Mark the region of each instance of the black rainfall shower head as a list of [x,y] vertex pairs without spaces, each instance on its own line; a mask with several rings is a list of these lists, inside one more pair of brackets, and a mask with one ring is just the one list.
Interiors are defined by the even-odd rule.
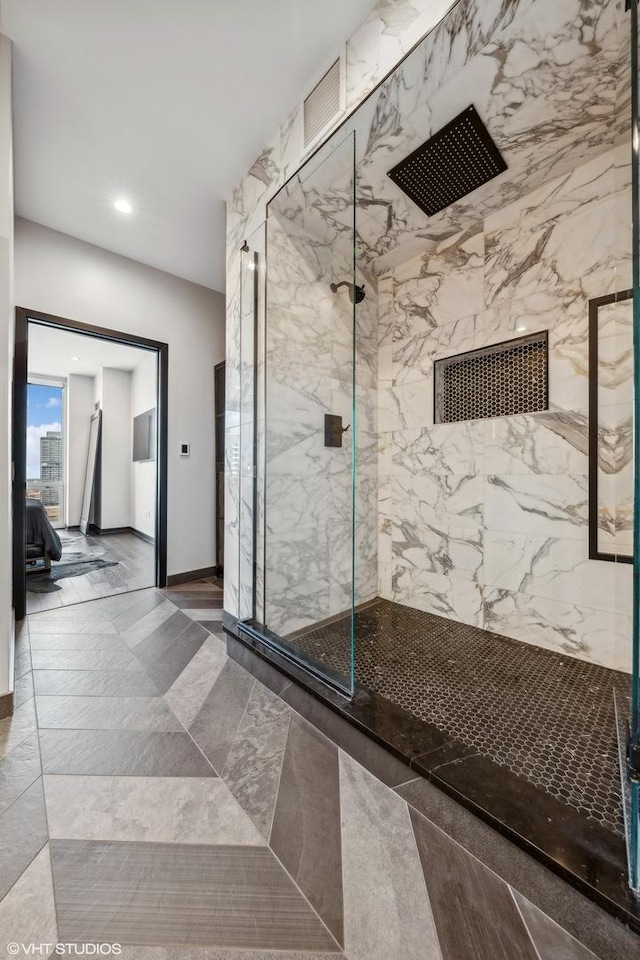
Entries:
[[365,299],[365,294],[364,285],[353,284],[347,281],[343,281],[339,283],[331,283],[330,288],[333,293],[336,293],[340,287],[345,286],[349,288],[349,296],[352,303],[359,304]]
[[428,215],[432,216],[491,180],[507,169],[507,165],[473,105],[465,110],[387,173],[389,177]]

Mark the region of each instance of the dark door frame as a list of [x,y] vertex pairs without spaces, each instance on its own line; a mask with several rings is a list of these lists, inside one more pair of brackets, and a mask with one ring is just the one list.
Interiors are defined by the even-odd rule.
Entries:
[[16,306],[13,383],[12,489],[13,535],[13,602],[16,620],[23,620],[26,614],[26,480],[27,464],[26,459],[28,348],[28,330],[31,323],[154,351],[157,356],[157,445],[156,546],[156,587],[166,587],[167,571],[167,474],[168,452],[168,344],[121,332]]
[[[226,382],[225,378],[226,362],[222,361],[214,366],[214,408],[215,442],[216,524],[216,571],[218,577],[222,577],[224,569],[224,490],[225,468],[225,396]],[[221,390],[218,388],[221,382]]]

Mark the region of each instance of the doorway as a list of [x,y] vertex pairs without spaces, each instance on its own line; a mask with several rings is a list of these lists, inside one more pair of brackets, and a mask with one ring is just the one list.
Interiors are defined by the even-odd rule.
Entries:
[[13,598],[17,621],[27,614],[153,586],[166,586],[167,396],[168,344],[17,307],[14,368],[13,451]]

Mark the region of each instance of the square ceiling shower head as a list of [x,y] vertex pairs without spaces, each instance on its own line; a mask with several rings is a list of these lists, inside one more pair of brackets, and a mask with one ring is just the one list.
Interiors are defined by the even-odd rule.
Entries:
[[507,165],[473,105],[465,110],[388,172],[389,176],[428,216],[432,216],[491,180],[507,169]]

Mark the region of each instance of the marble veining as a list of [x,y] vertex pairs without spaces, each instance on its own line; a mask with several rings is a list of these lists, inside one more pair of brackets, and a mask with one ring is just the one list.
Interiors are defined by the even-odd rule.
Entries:
[[[349,232],[342,211],[352,209],[353,145],[348,138],[323,162],[318,163],[307,178],[294,178],[271,209],[267,230],[272,265],[267,292],[267,312],[274,321],[266,326],[265,359],[267,422],[264,467],[266,474],[264,619],[271,630],[283,636],[348,609],[352,576],[351,522],[356,516],[359,556],[375,558],[377,485],[377,302],[375,277],[357,274],[356,282],[365,284],[366,298],[356,318],[346,290],[333,292],[329,286],[353,275],[353,255],[349,261]],[[359,566],[354,585],[359,601],[371,599],[377,592],[376,562]],[[324,415],[340,415],[347,431],[341,449],[324,446]],[[352,495],[351,476],[355,455],[361,479],[355,500]],[[324,218],[317,215],[329,196],[332,205]]]
[[[356,599],[384,597],[623,670],[629,667],[627,571],[594,569],[587,552],[589,300],[630,284],[627,24],[613,0],[461,0],[457,3],[381,2],[347,45],[347,103],[353,108],[412,44],[426,36],[342,128],[333,142],[271,199],[300,163],[300,109],[291,111],[228,205],[230,411],[235,411],[240,314],[238,246],[269,210],[269,276],[266,298],[266,430],[258,486],[265,496],[258,582],[265,621],[277,632],[293,633],[348,608],[351,571],[350,523],[356,511]],[[456,424],[433,423],[433,365],[436,360],[545,329],[549,335],[549,409],[540,413]],[[507,160],[508,172],[429,219],[386,177],[389,169],[472,101]],[[598,457],[601,497],[598,518],[603,546],[622,550],[628,543],[633,509],[629,494],[631,444],[628,324],[622,307],[615,317],[603,314],[599,379],[603,401]],[[242,529],[241,473],[232,463],[228,486],[226,610],[236,613],[240,599],[235,570],[246,570],[250,547]],[[328,287],[352,271],[353,157],[356,164],[356,262],[368,296],[356,312],[356,420],[351,424],[352,313],[344,290],[339,302]],[[336,412],[356,431],[356,445],[334,450],[322,446],[322,418]],[[350,476],[356,458],[356,502],[350,500]]]
[[[630,668],[630,584],[627,569],[588,560],[588,300],[616,289],[622,247],[615,227],[617,205],[625,190],[619,147],[611,147],[494,211],[463,233],[399,264],[379,279],[379,351],[378,540],[379,596],[620,670]],[[433,364],[436,359],[545,329],[549,331],[549,411],[451,424],[433,424]],[[629,303],[621,302],[601,311],[598,377],[602,388],[598,455],[600,498],[599,521],[603,548],[622,549],[631,527],[630,473],[630,344]]]
[[[365,97],[379,78],[426,33],[429,41],[429,73],[443,77],[445,72],[454,70],[469,56],[472,48],[467,52],[467,39],[472,36],[474,45],[482,45],[507,25],[520,5],[516,0],[501,0],[489,12],[474,1],[453,5],[450,0],[425,3],[420,0],[404,0],[392,3],[381,0],[369,18],[347,43],[347,103],[350,108]],[[240,279],[239,248],[244,239],[264,220],[266,203],[300,162],[302,151],[300,108],[296,108],[284,121],[271,142],[264,149],[241,184],[235,189],[227,205],[228,282],[227,290],[227,405],[232,418],[237,405],[240,313],[238,294]],[[237,517],[232,508],[227,520],[226,551],[225,608],[234,614],[238,611],[239,591],[235,575],[239,554]],[[237,502],[237,478],[229,477],[226,481],[226,498],[231,507]],[[453,6],[453,15],[446,17],[436,31],[432,30]],[[384,208],[373,201],[372,206],[384,214]]]

